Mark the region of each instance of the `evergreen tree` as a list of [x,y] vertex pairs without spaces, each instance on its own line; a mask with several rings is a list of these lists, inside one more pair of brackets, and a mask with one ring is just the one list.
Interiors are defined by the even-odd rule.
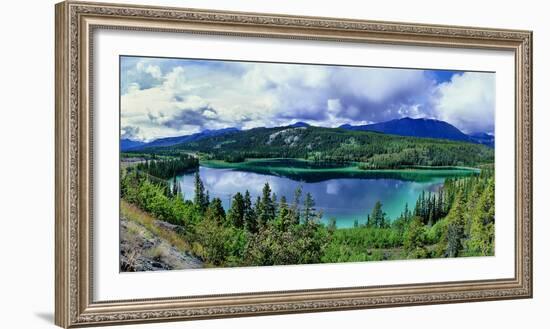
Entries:
[[208,190],[206,190],[205,198],[204,203],[205,203],[204,206],[206,209],[210,204],[210,195]]
[[194,183],[195,191],[194,198],[193,202],[198,209],[203,213],[206,209],[207,205],[204,186],[199,174],[198,170],[195,174],[194,179]]
[[404,211],[402,216],[404,221],[407,222],[408,222],[411,216],[410,212],[408,208],[408,203],[406,203],[405,206]]
[[271,193],[271,189],[268,183],[266,182],[262,190],[262,195],[260,203],[259,211],[258,215],[260,224],[263,226],[272,221],[275,217],[275,205],[274,205]]
[[258,230],[261,228],[261,223],[260,219],[262,211],[262,206],[261,197],[259,196],[258,195],[254,204],[254,212],[256,216],[256,218]]
[[420,195],[416,202],[413,214],[414,217],[418,217],[422,218],[421,202],[421,198]]
[[177,197],[180,193],[179,185],[176,178],[176,175],[173,176],[172,189],[172,194]]
[[431,194],[431,192],[428,196],[428,203],[427,201],[428,207],[427,211],[428,217],[427,222],[430,227],[433,225],[435,220],[436,220],[435,205],[436,205],[435,194]]
[[420,195],[420,217],[422,217],[422,221],[423,221],[425,225],[428,220],[428,216],[426,200],[426,193],[423,189],[422,192]]
[[228,212],[228,221],[234,226],[238,228],[243,228],[244,226],[245,208],[244,199],[243,195],[238,191],[233,197],[230,208]]
[[294,196],[293,204],[291,209],[292,225],[298,225],[300,222],[301,216],[300,211],[300,207],[302,192],[302,188],[301,186],[295,189]]
[[315,210],[314,205],[315,207],[315,202],[311,194],[308,192],[306,195],[304,202],[304,221],[307,223],[314,219],[314,214]]
[[292,221],[291,214],[286,201],[286,197],[282,195],[278,209],[278,212],[276,221],[281,231],[287,231],[290,226]]
[[494,254],[494,218],[495,214],[494,197],[494,180],[490,180],[484,190],[475,208],[472,222],[469,232],[470,237],[467,244],[468,253],[474,255],[481,255],[486,256]]
[[246,230],[252,233],[256,233],[258,230],[258,226],[257,217],[252,205],[251,196],[248,190],[246,190],[244,197],[243,203],[244,211],[244,223]]
[[447,218],[448,222],[446,238],[446,243],[447,245],[445,255],[448,257],[457,257],[461,252],[463,248],[462,241],[464,234],[464,223],[463,219],[464,203],[463,197],[464,193],[460,190],[459,190],[456,196],[455,201],[451,209]]
[[224,209],[222,205],[221,199],[217,198],[214,198],[207,208],[205,216],[206,219],[209,220],[216,222],[217,224],[221,224],[225,222],[226,218]]
[[[425,228],[420,217],[416,216],[411,220],[411,223],[407,230],[406,235],[405,233],[403,245],[405,250],[410,254],[414,252],[419,248],[423,248],[425,244]],[[416,258],[415,256],[410,258]]]
[[375,204],[370,216],[370,220],[372,223],[372,227],[380,228],[384,228],[387,226],[386,223],[386,214],[383,212],[382,207],[382,203],[378,200]]
[[275,207],[276,209],[277,207],[276,208],[277,203],[277,196],[273,191],[272,196],[272,203]]
[[437,219],[441,218],[445,216],[444,204],[443,195],[443,188],[441,188],[438,190],[438,194],[436,208],[436,217]]

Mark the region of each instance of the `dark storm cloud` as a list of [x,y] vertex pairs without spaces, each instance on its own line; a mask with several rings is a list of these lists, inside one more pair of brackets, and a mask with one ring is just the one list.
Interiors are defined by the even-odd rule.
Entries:
[[278,113],[275,118],[283,120],[308,120],[319,121],[327,119],[328,117],[326,110],[321,106],[315,109],[310,109],[290,108],[283,112]]
[[[302,84],[300,80],[292,81],[285,81],[275,88],[280,101],[279,110],[275,115],[275,119],[283,120],[287,119],[312,120],[322,121],[329,118],[329,111],[332,119],[347,120],[351,122],[367,121],[376,122],[389,120],[405,116],[424,117],[433,117],[433,94],[436,86],[434,80],[424,75],[422,71],[414,71],[411,75],[410,70],[404,73],[404,77],[401,81],[399,74],[395,74],[381,86],[375,84],[371,80],[384,79],[376,76],[372,77],[372,69],[366,70],[343,68],[332,68],[326,76],[326,82],[320,87],[310,88]],[[339,105],[329,110],[328,101],[336,101]]]
[[131,126],[126,126],[121,128],[121,138],[124,139],[128,139],[133,140],[138,139],[140,129],[139,127]]
[[[404,76],[401,80],[399,74],[394,74],[390,82],[386,82],[386,87],[373,86],[369,81],[362,87],[361,80],[374,79],[366,75],[366,79],[359,79],[355,82],[353,77],[338,75],[332,78],[331,84],[333,92],[332,97],[340,101],[341,108],[334,116],[357,121],[365,120],[375,122],[390,120],[401,117],[405,115],[411,115],[428,117],[432,115],[432,98],[435,85],[433,80],[429,79],[420,71],[403,72]],[[357,88],[354,92],[350,92],[349,88],[352,83],[357,83]],[[420,111],[420,113],[406,113],[414,111]]]
[[162,121],[159,117],[149,116],[154,118],[150,121],[159,123],[164,126],[170,128],[176,129],[180,129],[186,126],[193,126],[204,127],[208,122],[215,121],[220,121],[214,117],[216,117],[218,113],[215,109],[209,106],[206,106],[195,109],[183,109],[176,113],[172,116],[168,118],[162,118]]

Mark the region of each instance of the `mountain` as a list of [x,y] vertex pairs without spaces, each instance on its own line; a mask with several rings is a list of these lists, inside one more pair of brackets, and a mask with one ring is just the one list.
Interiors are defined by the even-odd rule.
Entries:
[[234,162],[240,162],[247,158],[294,158],[324,161],[349,162],[351,161],[360,162],[369,168],[397,168],[411,166],[472,166],[493,161],[494,151],[483,145],[443,139],[434,139],[400,136],[368,131],[360,131],[310,126],[285,126],[269,128],[264,127],[232,132],[215,136],[210,136],[165,147],[148,147],[143,150],[150,153],[177,154],[183,152],[196,152],[204,154],[206,158]]
[[394,135],[416,137],[444,139],[458,141],[472,142],[471,138],[452,125],[443,121],[431,119],[415,119],[407,117],[405,118],[398,119],[367,125],[353,126],[348,124],[340,126],[342,129],[358,131],[371,131]]
[[477,132],[479,133],[474,133],[469,135],[471,139],[475,141],[477,143],[485,145],[489,147],[494,148],[495,139],[494,136],[483,132]]
[[296,122],[288,126],[291,127],[295,127],[293,128],[302,127],[309,127],[310,125],[304,122],[298,121],[300,122]]
[[183,143],[197,141],[207,137],[218,136],[233,132],[239,131],[239,128],[230,127],[216,130],[209,130],[207,129],[201,132],[189,135],[173,137],[162,138],[154,140],[148,143],[142,143],[141,145],[137,146],[131,148],[132,151],[144,150],[144,149],[160,147],[167,147]]
[[120,142],[120,149],[122,152],[132,150],[136,148],[138,148],[146,144],[145,142],[131,140],[129,139],[121,139]]

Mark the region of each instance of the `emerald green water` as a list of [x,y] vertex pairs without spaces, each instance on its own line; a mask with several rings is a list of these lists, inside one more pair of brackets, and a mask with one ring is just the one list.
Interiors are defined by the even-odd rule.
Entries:
[[[376,201],[381,201],[385,212],[391,220],[398,217],[407,203],[412,209],[421,191],[435,192],[440,188],[446,177],[460,177],[478,174],[474,168],[423,168],[396,170],[360,170],[353,164],[321,163],[292,159],[261,159],[237,163],[229,163],[217,161],[202,162],[199,171],[206,188],[212,197],[220,197],[225,209],[229,209],[231,198],[235,193],[249,191],[254,199],[260,195],[264,185],[267,181],[278,198],[284,195],[289,201],[293,199],[294,191],[300,186],[304,193],[311,193],[316,203],[316,209],[323,212],[322,222],[328,223],[330,218],[336,218],[337,228],[352,227],[356,219],[360,224],[365,222]],[[186,199],[192,199],[194,190],[193,173],[187,173],[177,178]]]

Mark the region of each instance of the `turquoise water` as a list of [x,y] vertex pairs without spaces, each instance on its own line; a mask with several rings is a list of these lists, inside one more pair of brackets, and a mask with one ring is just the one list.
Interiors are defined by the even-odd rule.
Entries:
[[[368,213],[370,213],[376,201],[382,201],[383,209],[391,220],[399,216],[408,202],[409,209],[413,209],[419,195],[422,191],[435,192],[441,187],[446,177],[470,175],[475,172],[462,169],[390,171],[378,171],[361,174],[346,169],[339,172],[332,171],[325,174],[316,172],[313,178],[311,172],[302,173],[296,172],[284,175],[277,171],[270,173],[252,171],[239,168],[222,168],[218,164],[216,168],[200,166],[199,171],[202,180],[211,197],[219,197],[222,201],[224,208],[229,209],[231,197],[238,192],[244,193],[247,189],[251,194],[254,201],[260,195],[264,184],[268,182],[273,192],[277,195],[278,199],[284,195],[289,203],[293,200],[295,190],[301,186],[303,190],[302,196],[309,192],[315,201],[315,208],[322,211],[323,215],[322,221],[327,224],[330,218],[335,218],[338,228],[353,227],[355,219],[361,224],[366,222]],[[188,173],[177,177],[185,199],[192,199],[194,194],[194,173]]]

